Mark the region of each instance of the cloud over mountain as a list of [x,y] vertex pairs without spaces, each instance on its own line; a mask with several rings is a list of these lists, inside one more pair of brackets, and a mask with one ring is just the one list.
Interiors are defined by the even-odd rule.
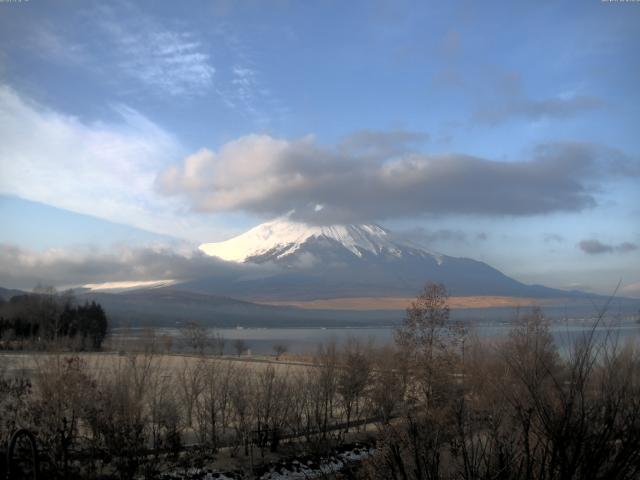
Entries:
[[52,249],[42,252],[32,251],[12,245],[0,244],[0,285],[16,288],[30,289],[39,284],[63,287],[106,282],[163,280],[185,280],[204,277],[232,281],[245,278],[259,278],[269,274],[274,270],[272,265],[248,265],[226,262],[214,257],[209,257],[197,251],[187,251],[183,252],[168,248],[154,248],[148,247],[134,248],[122,247],[106,252]]
[[249,135],[227,143],[217,151],[203,149],[185,158],[182,163],[166,169],[157,179],[157,188],[166,195],[184,195],[196,211],[241,211],[268,216],[279,215],[295,210],[291,218],[312,223],[345,223],[434,214],[525,215],[581,211],[597,205],[597,192],[609,178],[622,175],[640,175],[640,166],[619,151],[588,143],[562,142],[539,145],[528,160],[499,161],[463,154],[427,154],[407,149],[407,142],[415,140],[413,136],[370,132],[332,147],[322,146],[311,135],[291,141],[264,135]]

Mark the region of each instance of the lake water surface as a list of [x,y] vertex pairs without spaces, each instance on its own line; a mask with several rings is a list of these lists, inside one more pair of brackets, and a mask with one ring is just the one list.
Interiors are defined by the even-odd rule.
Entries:
[[[379,346],[393,342],[395,327],[360,327],[358,328],[246,328],[210,329],[209,333],[221,335],[225,340],[225,353],[234,353],[234,341],[239,339],[243,341],[252,354],[272,354],[274,344],[284,344],[290,353],[302,354],[314,352],[319,344],[334,341],[341,345],[353,336],[363,342],[370,342]],[[575,342],[591,332],[592,328],[590,322],[578,323],[556,323],[551,325],[551,332],[561,352],[566,353]],[[607,323],[597,327],[594,334],[597,339],[607,339],[624,344],[629,341],[640,342],[640,325],[632,322]],[[512,328],[512,324],[488,323],[472,325],[469,330],[481,338],[492,339],[506,338]],[[148,330],[135,328],[115,329],[112,333],[112,342],[116,345],[120,342],[124,344],[144,342]],[[164,335],[173,338],[172,347],[176,351],[182,348],[184,335],[180,328],[157,328],[155,332],[156,337]]]

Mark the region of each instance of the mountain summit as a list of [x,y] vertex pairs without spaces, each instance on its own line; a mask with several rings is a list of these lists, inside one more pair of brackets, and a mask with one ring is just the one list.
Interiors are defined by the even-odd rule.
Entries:
[[525,285],[482,262],[467,258],[460,258],[434,253],[422,247],[394,237],[390,232],[375,224],[316,226],[291,221],[286,217],[262,224],[228,241],[202,244],[199,248],[205,253],[229,261],[252,264],[269,264],[283,268],[268,271],[267,277],[242,279],[230,284],[216,284],[206,281],[194,281],[191,285],[203,291],[215,291],[251,298],[331,298],[357,296],[371,296],[414,295],[426,281],[443,282],[453,295],[493,295],[539,297],[556,297],[568,293],[540,286]]
[[[376,224],[314,226],[292,221],[286,218],[279,218],[262,224],[238,236],[226,241],[214,243],[207,243],[200,245],[199,249],[208,255],[215,256],[228,261],[243,262],[273,260],[282,260],[301,251],[311,243],[324,241],[345,249],[360,259],[366,254],[400,256],[406,248],[416,249],[407,243],[393,239],[389,231]],[[432,254],[424,249],[424,253]]]

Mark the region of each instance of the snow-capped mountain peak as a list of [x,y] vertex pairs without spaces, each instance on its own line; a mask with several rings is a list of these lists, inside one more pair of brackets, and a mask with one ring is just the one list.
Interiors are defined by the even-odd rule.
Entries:
[[397,256],[401,255],[401,247],[396,241],[392,240],[388,231],[375,224],[317,226],[292,221],[285,217],[261,224],[243,234],[225,241],[213,243],[205,243],[199,246],[200,250],[209,255],[218,257],[228,261],[243,262],[248,259],[270,253],[279,259],[298,251],[303,244],[312,239],[327,239],[338,243],[356,256],[361,257],[363,251],[377,255],[384,252]]
[[441,282],[455,295],[557,296],[559,292],[541,287],[524,285],[482,262],[466,258],[457,258],[432,252],[422,246],[397,237],[380,226],[373,224],[317,226],[292,221],[288,216],[262,224],[228,241],[201,244],[199,248],[205,253],[229,261],[272,265],[281,268],[266,268],[266,277],[250,275],[228,282],[226,277],[194,280],[185,284],[196,290],[238,295],[249,298],[304,299],[383,296],[415,294],[428,281]]

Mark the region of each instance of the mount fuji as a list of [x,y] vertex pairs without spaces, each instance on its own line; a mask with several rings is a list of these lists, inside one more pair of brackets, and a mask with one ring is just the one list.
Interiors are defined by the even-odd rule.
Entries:
[[426,281],[443,282],[453,296],[484,295],[523,297],[565,297],[578,293],[558,290],[536,285],[527,285],[511,278],[485,263],[467,258],[458,258],[433,252],[417,244],[401,239],[379,225],[373,224],[316,226],[293,221],[284,217],[260,225],[230,240],[214,243],[204,243],[198,248],[205,254],[236,263],[272,265],[276,267],[268,277],[239,279],[230,284],[222,285],[213,280],[201,279],[190,282],[185,287],[254,299],[308,299],[415,295]]
[[[199,246],[200,250],[209,255],[216,256],[228,261],[262,263],[266,261],[292,261],[309,252],[313,244],[324,243],[324,254],[349,251],[356,258],[362,258],[368,254],[376,256],[390,255],[400,257],[409,250],[418,251],[408,245],[394,241],[389,231],[376,224],[315,226],[280,218],[257,226],[247,232],[229,240],[217,243],[206,243]],[[434,256],[434,254],[423,249],[423,253]]]

